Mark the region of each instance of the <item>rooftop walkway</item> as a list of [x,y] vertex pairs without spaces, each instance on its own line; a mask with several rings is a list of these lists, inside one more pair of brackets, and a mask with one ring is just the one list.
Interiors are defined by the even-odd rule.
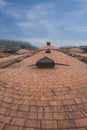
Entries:
[[[34,55],[23,60],[23,61],[19,63],[21,67],[15,68],[10,68],[4,69],[3,72],[1,68],[0,72],[0,130],[87,130],[87,65],[86,65],[78,60],[64,54],[53,47],[51,46],[46,46],[42,48],[41,49],[41,50]],[[66,64],[64,65],[57,65],[56,64],[54,68],[44,69],[40,69],[35,66],[30,66],[34,64],[35,64],[37,60],[45,56],[46,56],[52,59],[57,63]],[[46,48],[51,48],[51,53],[45,53]]]

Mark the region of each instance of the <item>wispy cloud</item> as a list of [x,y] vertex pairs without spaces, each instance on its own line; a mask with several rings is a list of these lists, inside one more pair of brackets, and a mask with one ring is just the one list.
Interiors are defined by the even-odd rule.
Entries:
[[26,37],[26,38],[17,38],[17,40],[20,40],[21,39],[21,40],[30,42],[31,44],[37,46],[38,47],[42,47],[42,45],[45,46],[47,41],[50,41],[51,42],[53,46],[59,47],[64,46],[76,46],[87,45],[87,40],[62,40],[47,38],[30,38]]
[[35,5],[29,9],[27,11],[26,18],[31,19],[29,20],[34,20],[38,19],[41,20],[38,18],[44,17],[42,16],[47,16],[49,14],[47,14],[49,9],[50,10],[55,7],[50,3],[47,5],[47,3],[43,3],[45,4],[39,4]]
[[[15,5],[15,3],[14,2],[10,0],[6,1],[4,0],[0,0],[0,13],[1,11],[4,17],[2,19],[2,23],[0,23],[0,28],[1,30],[9,30],[7,36],[9,35],[11,38],[14,34],[14,37],[18,39],[19,38],[31,42],[32,44],[36,43],[34,44],[40,45],[44,43],[48,40],[53,42],[55,45],[73,44],[83,44],[82,41],[76,41],[75,38],[77,39],[81,39],[84,31],[85,35],[87,31],[87,23],[86,25],[87,17],[86,19],[87,11],[86,5],[87,0],[74,0],[71,3],[67,0],[66,1],[65,5],[62,3],[65,1],[62,2],[55,0],[55,2],[51,0],[43,0],[45,1],[41,0],[41,2],[39,3],[34,3],[29,6],[25,5],[24,6],[19,3]],[[79,37],[77,38],[72,35],[78,35],[76,34],[82,34],[77,36]],[[69,41],[63,40],[60,39],[74,39],[72,40],[67,40]],[[3,35],[5,33],[2,31]],[[6,24],[6,20],[8,20],[7,22]],[[21,37],[26,37],[24,38]],[[86,43],[85,41],[84,44]]]
[[[28,33],[28,31],[35,32],[36,30],[39,36],[39,32],[42,33],[38,30],[42,30],[45,34],[46,32],[46,36],[55,37],[56,35],[60,35],[61,36],[63,30],[61,32],[61,27],[62,29],[67,30],[69,27],[69,31],[80,31],[80,28],[82,28],[82,30],[86,32],[86,30],[85,26],[83,25],[84,27],[82,27],[82,23],[80,26],[79,22],[85,15],[87,11],[83,6],[79,7],[78,9],[72,10],[68,12],[69,11],[64,12],[64,16],[62,13],[60,19],[59,13],[55,11],[56,4],[52,2],[46,3],[48,2],[44,2],[44,3],[32,5],[31,8],[20,8],[16,7],[12,4],[10,3],[9,2],[10,6],[6,6],[2,11],[9,17],[13,17],[15,21],[14,22],[17,27],[18,28],[22,31]],[[3,0],[0,0],[3,6],[4,5],[7,3]],[[82,1],[82,0],[75,0],[78,1]],[[87,0],[83,0],[84,1],[87,1]],[[79,27],[76,27],[77,26]]]
[[6,6],[7,4],[4,0],[0,0],[0,7]]
[[1,9],[0,9],[2,13],[8,17],[16,18],[20,18],[20,16],[22,16],[21,12],[18,8],[14,7],[15,6],[8,3],[7,2],[4,6],[3,5]]
[[68,30],[76,32],[87,32],[87,26],[71,26],[73,27],[69,27]]
[[39,4],[33,6],[30,8],[25,10],[24,18],[15,24],[23,30],[30,31],[28,30],[33,29],[33,31],[36,31],[37,30],[36,34],[37,32],[40,36],[41,31],[40,33],[40,29],[41,30],[47,35],[49,36],[47,37],[52,36],[52,37],[56,35],[54,34],[59,34],[62,32],[58,31],[60,30],[56,28],[57,24],[55,22],[52,17],[53,17],[53,14],[51,14],[51,9],[52,11],[55,7],[53,3],[48,3],[50,4],[45,3]]
[[[28,7],[25,11],[25,13],[23,18],[18,24],[18,26],[23,25],[20,27],[24,28],[28,26],[29,23],[29,27],[31,24],[31,27],[33,23],[33,25],[36,24],[36,25],[40,24],[43,19],[47,20],[46,19],[49,17],[49,13],[48,15],[50,9],[54,8],[53,7],[52,4],[47,5],[46,3],[44,4],[39,4],[35,5],[28,9]],[[27,26],[24,25],[28,24],[27,25]]]

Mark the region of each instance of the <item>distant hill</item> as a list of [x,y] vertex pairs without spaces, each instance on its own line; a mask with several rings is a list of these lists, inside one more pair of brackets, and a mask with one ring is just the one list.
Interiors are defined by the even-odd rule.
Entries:
[[0,39],[0,45],[6,46],[5,47],[5,49],[8,50],[21,48],[24,49],[36,49],[38,48],[34,46],[29,43],[30,42],[20,41],[10,40]]

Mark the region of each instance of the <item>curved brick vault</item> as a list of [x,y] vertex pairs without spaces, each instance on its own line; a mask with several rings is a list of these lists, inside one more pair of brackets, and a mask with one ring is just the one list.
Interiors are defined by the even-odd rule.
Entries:
[[[49,46],[52,49],[50,54],[45,53],[45,50],[40,51],[38,52],[34,55],[30,57],[25,59],[21,62],[19,63],[19,67],[5,69],[0,71],[0,125],[0,130],[87,130],[87,67],[85,64],[58,51],[53,47]],[[37,60],[45,56],[46,56],[54,60],[57,63],[66,64],[69,66],[57,65],[51,69],[40,69],[35,66],[31,66],[31,65],[36,63]],[[46,45],[45,49],[49,48],[47,46]]]

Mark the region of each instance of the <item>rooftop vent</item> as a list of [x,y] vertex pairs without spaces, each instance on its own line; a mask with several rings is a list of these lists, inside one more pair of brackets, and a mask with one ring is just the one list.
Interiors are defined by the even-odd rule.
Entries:
[[47,53],[51,53],[50,49],[48,49],[44,52]]
[[40,59],[36,62],[36,66],[40,68],[53,68],[55,66],[55,62],[51,59],[47,57],[44,57]]
[[47,46],[50,46],[51,44],[51,43],[47,41]]

